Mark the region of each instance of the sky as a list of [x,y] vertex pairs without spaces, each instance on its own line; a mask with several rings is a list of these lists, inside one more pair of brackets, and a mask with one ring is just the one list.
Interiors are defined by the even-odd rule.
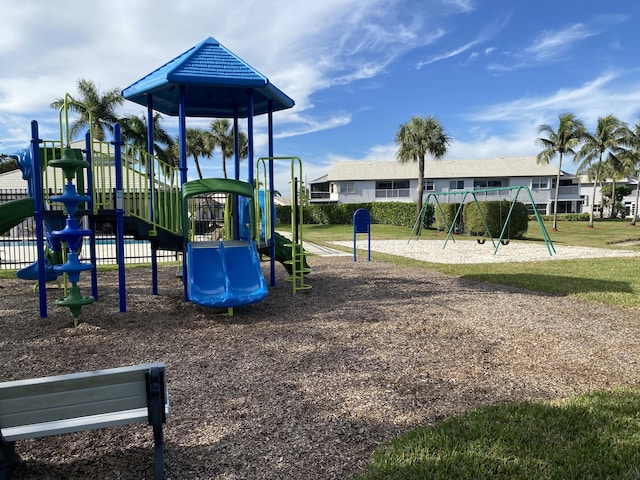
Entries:
[[[78,79],[93,80],[102,91],[125,88],[210,36],[264,75],[296,102],[294,108],[274,114],[275,156],[300,156],[305,183],[322,176],[338,161],[396,161],[394,137],[400,125],[415,115],[436,117],[453,140],[444,159],[454,160],[536,155],[540,149],[536,144],[539,124],[557,125],[559,115],[570,111],[583,120],[587,128],[593,131],[598,117],[612,113],[631,125],[640,120],[640,3],[622,0],[327,0],[311,2],[300,0],[179,0],[136,0],[82,1],[0,0],[0,152],[10,154],[29,145],[31,119],[39,122],[42,139],[59,139],[58,115],[48,105],[66,93],[75,94]],[[267,155],[266,117],[255,118],[255,158]],[[201,161],[204,176],[222,176],[220,154]],[[277,165],[276,189],[288,197],[289,165]],[[144,113],[141,107],[127,101],[118,112],[123,115]],[[165,117],[164,128],[177,135],[177,117]],[[207,128],[211,119],[187,119],[187,126]],[[193,162],[189,161],[189,179],[197,178]],[[570,160],[562,168],[575,171]]]

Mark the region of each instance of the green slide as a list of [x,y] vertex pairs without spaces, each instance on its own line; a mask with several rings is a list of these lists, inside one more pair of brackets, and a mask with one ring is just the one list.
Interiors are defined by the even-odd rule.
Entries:
[[[288,274],[292,275],[292,267],[290,263],[292,259],[292,253],[291,240],[275,231],[274,239],[275,249],[275,260],[281,263],[286,269]],[[264,247],[259,249],[259,253],[263,255],[270,256],[270,247]],[[303,258],[303,268],[311,270],[307,262],[306,255]]]
[[31,196],[23,199],[15,200],[0,204],[0,234],[4,234],[12,228],[17,225],[25,219],[34,215],[34,200]]

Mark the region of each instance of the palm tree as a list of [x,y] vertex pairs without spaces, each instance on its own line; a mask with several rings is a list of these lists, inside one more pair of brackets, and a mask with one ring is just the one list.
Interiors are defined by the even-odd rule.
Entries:
[[575,149],[581,141],[585,131],[584,124],[571,113],[560,114],[557,130],[554,130],[552,126],[545,124],[538,126],[538,135],[544,135],[536,140],[536,144],[544,149],[537,156],[537,162],[547,164],[558,154],[559,158],[559,162],[555,188],[554,210],[553,217],[553,230],[557,230],[558,197],[563,158],[565,154],[575,155]]
[[[148,123],[145,115],[140,116],[134,115],[130,115],[119,120],[122,127],[122,137],[123,141],[127,142],[145,151],[148,151]],[[154,149],[154,154],[161,160],[171,165],[175,165],[175,160],[171,152],[171,148],[174,141],[162,126],[163,118],[161,114],[156,112],[153,117]]]
[[[114,88],[101,95],[99,88],[93,81],[84,79],[77,80],[78,98],[73,99],[85,106],[83,107],[73,103],[69,105],[69,109],[79,114],[79,118],[74,122],[70,129],[69,134],[71,138],[75,137],[85,129],[91,128],[94,140],[104,141],[106,137],[106,132],[113,133],[113,124],[119,120],[114,110],[124,102],[119,88]],[[58,99],[51,103],[51,108],[59,109],[64,103],[64,99]],[[91,118],[91,126],[89,123]]]
[[200,128],[195,128],[191,127],[186,129],[186,144],[187,156],[193,156],[199,179],[202,179],[203,177],[199,163],[199,157],[205,157],[210,158],[213,151],[213,144],[210,138],[210,133]]
[[615,156],[610,156],[602,166],[603,169],[602,174],[603,179],[611,179],[611,194],[609,200],[610,204],[609,213],[609,218],[615,218],[617,212],[616,203],[616,186],[617,180],[621,179],[629,173],[627,162],[626,154]]
[[602,172],[603,161],[607,162],[614,158],[617,161],[620,156],[624,157],[626,153],[625,145],[627,144],[629,135],[629,130],[625,123],[620,121],[615,115],[611,114],[604,117],[598,118],[595,133],[585,132],[583,144],[581,148],[576,154],[574,158],[574,162],[579,163],[578,173],[584,173],[591,169],[594,183],[593,193],[591,201],[589,227],[593,228],[593,215],[594,211],[596,190],[599,179]]
[[[218,119],[211,122],[210,128],[212,141],[214,148],[219,147],[221,151],[223,172],[224,178],[227,178],[226,159],[234,156],[234,134],[231,122],[227,119]],[[243,132],[239,132],[239,146],[240,152],[239,157],[240,161],[248,157],[248,140],[247,135]]]
[[629,168],[629,170],[635,173],[637,179],[635,205],[635,209],[631,224],[635,227],[637,218],[640,216],[639,208],[640,194],[640,119],[629,131],[629,140],[628,138],[629,148],[626,153],[626,162]]
[[408,122],[400,125],[395,137],[395,142],[398,147],[396,155],[398,161],[402,163],[411,162],[418,162],[418,189],[417,216],[419,216],[422,206],[424,185],[424,175],[425,159],[427,155],[431,155],[435,160],[439,160],[445,155],[452,140],[445,132],[438,120],[434,116],[430,115],[428,117],[414,116],[410,118]]

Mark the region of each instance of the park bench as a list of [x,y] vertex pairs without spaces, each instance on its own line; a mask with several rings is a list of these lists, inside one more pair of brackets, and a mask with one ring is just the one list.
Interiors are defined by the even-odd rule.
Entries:
[[154,479],[159,480],[164,479],[163,443],[162,424],[166,421],[169,411],[169,405],[164,363],[151,363],[141,365],[0,383],[0,480],[8,480],[16,462],[15,441],[133,423],[148,423],[153,426],[154,446]]

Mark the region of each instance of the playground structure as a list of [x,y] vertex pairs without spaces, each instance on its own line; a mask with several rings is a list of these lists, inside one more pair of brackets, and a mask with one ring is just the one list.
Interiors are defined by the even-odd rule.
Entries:
[[[424,201],[417,219],[409,236],[408,242],[415,236],[419,240],[430,200],[434,202],[435,214],[440,215],[447,233],[443,247],[445,249],[449,240],[455,241],[454,235],[456,226],[461,216],[465,203],[473,202],[476,206],[487,235],[493,246],[493,254],[496,255],[500,246],[509,244],[508,228],[514,208],[522,191],[528,195],[533,211],[550,257],[556,252],[550,237],[542,219],[537,210],[534,200],[528,187],[524,186],[513,186],[511,187],[500,187],[472,190],[436,193],[429,193]],[[509,192],[511,199],[508,211],[502,226],[498,240],[494,239],[478,200],[478,195],[483,195],[497,194],[503,192]],[[459,204],[450,226],[438,199],[446,196],[449,200],[450,196],[460,196]],[[484,243],[484,239],[477,242]]]
[[[289,275],[286,280],[291,281],[294,293],[300,290],[307,290],[312,287],[304,282],[305,274],[311,272],[306,260],[306,254],[303,247],[303,206],[300,200],[300,193],[302,189],[302,160],[297,157],[260,157],[257,162],[256,175],[258,194],[256,210],[260,212],[262,219],[260,237],[263,242],[270,246],[270,251],[266,254],[271,258],[280,261],[285,267]],[[290,164],[290,198],[292,199],[290,224],[292,228],[290,241],[274,232],[275,219],[275,207],[272,193],[266,187],[269,183],[274,161],[284,161]],[[270,280],[273,286],[275,283],[274,270],[272,267]]]
[[[67,95],[60,111],[60,140],[40,140],[37,122],[33,121],[31,147],[22,152],[21,167],[33,198],[0,205],[3,212],[18,211],[9,222],[2,222],[5,231],[32,214],[35,218],[38,261],[19,274],[21,278],[38,281],[41,317],[47,317],[46,283],[64,274],[71,284],[71,292],[55,304],[69,307],[76,324],[81,307],[98,299],[97,277],[95,267],[95,224],[110,224],[115,229],[120,291],[120,312],[126,311],[126,282],[124,266],[124,234],[151,241],[152,255],[152,294],[158,294],[156,250],[161,249],[182,252],[182,276],[185,300],[211,307],[231,308],[259,301],[267,295],[268,288],[259,263],[258,250],[270,256],[271,285],[275,286],[274,261],[281,261],[290,273],[294,291],[311,288],[304,283],[304,274],[309,272],[302,247],[302,208],[292,210],[292,241],[275,235],[274,178],[274,161],[287,159],[291,164],[293,201],[298,205],[303,165],[298,157],[275,157],[273,153],[273,112],[293,107],[294,102],[260,74],[210,37],[122,91],[123,97],[148,107],[148,151],[122,143],[120,127],[115,124],[113,142],[96,141],[89,130],[83,149],[70,149],[71,139],[63,135],[64,125],[68,133],[68,106],[83,107]],[[247,118],[248,140],[247,181],[240,180],[239,156],[235,154],[235,178],[187,181],[186,116],[234,118],[235,153],[238,149],[238,118]],[[155,111],[179,117],[179,164],[175,166],[162,161],[153,152],[153,119]],[[268,157],[262,157],[254,169],[253,146],[253,115],[268,114]],[[81,271],[91,272],[91,296],[81,296],[77,283]],[[218,227],[219,238],[203,239],[202,224],[208,222]],[[85,265],[78,260],[83,238],[87,239],[91,262]],[[63,212],[51,207],[56,202],[62,203],[66,211],[65,228],[55,231],[51,226],[60,222]],[[254,171],[262,175],[263,183],[255,181]],[[204,208],[211,211],[203,218],[197,218]],[[81,228],[76,216],[82,218],[86,228]]]

